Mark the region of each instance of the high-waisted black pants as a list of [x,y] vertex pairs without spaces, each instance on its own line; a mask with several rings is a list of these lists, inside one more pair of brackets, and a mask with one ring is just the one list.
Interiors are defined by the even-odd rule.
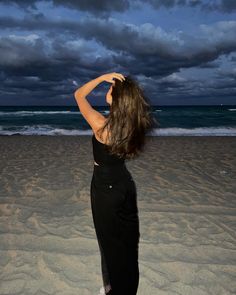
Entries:
[[111,290],[108,294],[117,295],[136,295],[139,282],[139,268],[138,263],[139,241],[140,236],[136,185],[132,177],[125,164],[124,165],[108,166],[101,166],[94,165],[94,169],[92,178],[90,191],[91,197],[91,206],[94,225],[101,257],[101,266],[104,288],[110,284]]

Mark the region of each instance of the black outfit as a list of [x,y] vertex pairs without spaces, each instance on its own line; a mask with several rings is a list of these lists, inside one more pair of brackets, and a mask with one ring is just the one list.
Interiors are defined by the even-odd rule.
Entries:
[[137,292],[139,281],[138,250],[140,237],[136,185],[132,177],[125,164],[125,159],[121,159],[114,155],[109,154],[106,148],[107,146],[96,139],[93,133],[92,140],[94,160],[100,165],[98,166],[94,164],[94,169],[90,188],[92,215],[101,256],[101,265],[104,288],[109,284],[112,290],[106,294],[117,295],[135,295]]

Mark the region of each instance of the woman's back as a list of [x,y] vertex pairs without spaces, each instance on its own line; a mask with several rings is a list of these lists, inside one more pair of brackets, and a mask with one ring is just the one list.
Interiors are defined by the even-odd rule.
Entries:
[[93,164],[97,165],[106,166],[120,165],[124,165],[125,159],[121,158],[118,157],[118,156],[110,154],[107,149],[107,145],[104,143],[109,141],[107,139],[106,137],[108,133],[104,131],[103,135],[103,139],[104,141],[102,142],[96,138],[97,134],[95,132],[92,137],[93,154],[95,163]]

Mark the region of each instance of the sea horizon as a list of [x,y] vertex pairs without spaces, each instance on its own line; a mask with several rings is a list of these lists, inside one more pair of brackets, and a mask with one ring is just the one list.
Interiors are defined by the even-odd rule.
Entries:
[[[236,136],[236,105],[198,105],[194,106],[184,105],[172,106],[156,105],[152,105],[151,108],[153,116],[159,124],[157,128],[153,129],[148,135],[153,136]],[[83,117],[79,110],[78,106],[0,106],[0,135],[46,135],[50,136],[69,135],[77,136],[78,135],[92,135],[92,129]],[[95,109],[105,115],[109,114],[109,106],[100,106],[92,105]]]

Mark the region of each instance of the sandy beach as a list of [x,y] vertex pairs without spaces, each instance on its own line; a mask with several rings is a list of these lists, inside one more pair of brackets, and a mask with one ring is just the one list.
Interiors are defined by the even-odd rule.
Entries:
[[[138,295],[229,295],[236,294],[236,137],[203,137],[188,136],[184,137],[150,137],[143,154],[135,160],[127,161],[126,165],[133,176],[137,186],[140,227],[139,261],[140,277]],[[91,136],[0,136],[0,294],[44,295],[48,294],[65,295],[97,295],[102,284],[99,250],[94,229],[90,204],[90,186],[93,170],[93,161]]]

